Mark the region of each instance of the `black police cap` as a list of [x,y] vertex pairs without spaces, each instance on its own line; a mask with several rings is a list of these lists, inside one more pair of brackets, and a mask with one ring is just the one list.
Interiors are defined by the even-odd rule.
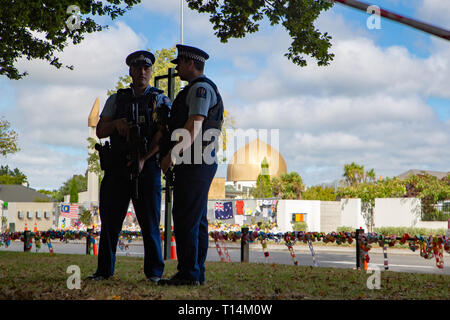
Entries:
[[178,54],[177,58],[171,61],[172,63],[177,64],[179,60],[179,58],[183,57],[184,58],[196,60],[201,62],[205,62],[209,57],[209,55],[204,51],[198,48],[190,46],[178,44],[176,46],[178,50]]
[[155,61],[155,57],[151,52],[143,50],[139,50],[130,54],[126,59],[126,64],[131,67],[133,65],[142,65],[151,66],[153,65]]

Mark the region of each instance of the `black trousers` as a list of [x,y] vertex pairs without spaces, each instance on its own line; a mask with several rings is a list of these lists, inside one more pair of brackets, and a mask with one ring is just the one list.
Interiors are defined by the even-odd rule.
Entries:
[[118,239],[126,215],[130,200],[132,200],[136,215],[138,221],[142,232],[144,245],[144,272],[146,277],[161,277],[164,269],[164,263],[161,250],[160,221],[161,193],[161,171],[154,159],[147,160],[141,173],[138,179],[139,199],[132,199],[132,185],[128,178],[126,169],[106,173],[102,181],[100,189],[100,208],[101,230],[99,249],[97,275],[112,276],[114,272]]
[[208,228],[207,211],[208,195],[211,183],[217,170],[217,164],[208,165],[204,164],[194,165],[187,165],[183,164],[175,167],[175,173],[173,214],[174,228],[177,252],[178,264],[178,276],[186,280],[205,281],[205,263],[209,243],[208,238]]

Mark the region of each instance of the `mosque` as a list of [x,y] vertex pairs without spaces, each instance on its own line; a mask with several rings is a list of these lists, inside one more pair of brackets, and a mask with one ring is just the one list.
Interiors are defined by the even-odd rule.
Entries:
[[280,178],[282,174],[287,173],[287,167],[284,159],[280,152],[268,144],[259,139],[255,139],[237,150],[233,155],[228,164],[227,169],[226,178],[215,178],[211,186],[209,195],[209,199],[238,198],[245,198],[249,197],[250,189],[256,186],[257,178],[259,174],[267,174],[271,178],[276,177]]

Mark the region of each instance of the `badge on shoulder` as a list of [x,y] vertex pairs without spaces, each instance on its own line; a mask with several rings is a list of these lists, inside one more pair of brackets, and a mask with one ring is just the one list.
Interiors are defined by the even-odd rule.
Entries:
[[196,92],[196,97],[201,98],[206,98],[206,89],[203,87],[199,87]]

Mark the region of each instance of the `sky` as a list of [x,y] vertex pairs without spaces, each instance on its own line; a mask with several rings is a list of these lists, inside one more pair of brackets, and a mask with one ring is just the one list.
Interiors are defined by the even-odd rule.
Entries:
[[[332,48],[335,58],[328,67],[319,67],[309,56],[307,67],[298,67],[284,56],[291,43],[288,33],[281,27],[263,22],[259,32],[222,43],[215,36],[207,15],[191,11],[184,3],[184,44],[197,46],[210,54],[204,73],[217,84],[227,109],[234,120],[236,129],[279,130],[279,140],[275,144],[285,159],[288,171],[297,171],[307,186],[334,182],[342,178],[344,164],[355,162],[383,177],[394,177],[410,169],[450,171],[450,42],[389,20],[381,19],[380,29],[369,29],[367,25],[368,14],[340,4],[321,14],[314,25],[322,32],[328,32],[332,37]],[[2,157],[1,164],[20,169],[27,177],[31,188],[52,190],[57,189],[75,174],[84,174],[87,168],[88,116],[97,96],[102,109],[107,97],[107,90],[114,88],[120,76],[128,74],[125,58],[131,52],[142,49],[158,50],[172,47],[181,42],[180,0],[144,0],[123,16],[114,20],[103,17],[96,19],[97,23],[110,25],[107,30],[89,35],[77,46],[70,45],[59,55],[61,62],[76,66],[74,71],[55,68],[40,60],[18,60],[19,71],[26,71],[30,74],[20,81],[0,78],[0,116],[9,121],[19,136],[20,152]],[[370,4],[450,30],[450,0],[371,0]],[[221,165],[215,177],[226,177],[226,165]]]

